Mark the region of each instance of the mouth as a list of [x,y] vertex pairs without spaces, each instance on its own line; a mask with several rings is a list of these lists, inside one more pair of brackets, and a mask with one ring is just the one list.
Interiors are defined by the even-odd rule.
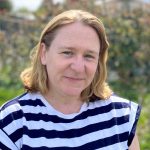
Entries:
[[65,76],[66,79],[74,81],[81,81],[85,79],[83,78],[71,77]]

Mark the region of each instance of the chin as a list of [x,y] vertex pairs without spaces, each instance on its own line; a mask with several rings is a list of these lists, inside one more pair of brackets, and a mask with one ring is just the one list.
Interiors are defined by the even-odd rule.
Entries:
[[83,90],[73,89],[69,89],[64,91],[65,95],[72,96],[76,96],[74,97],[79,96],[80,96],[82,91]]

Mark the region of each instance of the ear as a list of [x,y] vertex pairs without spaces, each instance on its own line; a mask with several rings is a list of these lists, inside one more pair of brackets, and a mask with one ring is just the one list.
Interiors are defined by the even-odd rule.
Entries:
[[40,48],[40,55],[41,63],[44,65],[46,65],[46,55],[47,53],[46,54],[46,50],[47,52],[46,47],[44,43],[41,43]]

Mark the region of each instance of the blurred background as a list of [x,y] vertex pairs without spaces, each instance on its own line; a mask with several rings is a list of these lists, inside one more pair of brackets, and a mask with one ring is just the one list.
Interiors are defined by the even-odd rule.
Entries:
[[135,101],[142,105],[142,110],[141,117],[138,123],[138,133],[140,142],[141,150],[150,150],[150,112],[149,114],[150,106],[150,41],[150,0],[0,0],[0,105],[12,98],[24,92],[19,76],[22,70],[30,64],[30,59],[29,55],[32,49],[37,43],[41,32],[44,27],[51,18],[65,10],[72,9],[81,9],[86,10],[94,14],[102,20],[105,26],[110,46],[109,50],[108,71],[108,81],[115,92],[117,94],[128,99]]

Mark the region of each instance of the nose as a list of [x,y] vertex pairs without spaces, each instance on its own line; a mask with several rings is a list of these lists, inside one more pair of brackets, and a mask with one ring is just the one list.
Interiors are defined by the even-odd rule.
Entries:
[[76,57],[76,60],[75,58],[71,64],[71,69],[77,72],[77,73],[81,73],[85,71],[85,62],[83,58],[81,57]]

